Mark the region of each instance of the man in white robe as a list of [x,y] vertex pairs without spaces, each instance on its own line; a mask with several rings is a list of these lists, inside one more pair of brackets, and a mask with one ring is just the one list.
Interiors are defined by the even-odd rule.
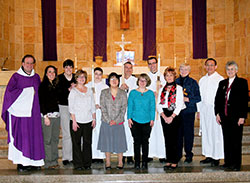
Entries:
[[[125,63],[124,64],[124,83],[122,83],[122,78],[120,78],[120,88],[126,91],[127,91],[127,96],[129,96],[130,91],[134,89],[138,88],[137,84],[137,79],[136,77],[132,75],[133,71],[133,66],[131,62],[127,62]],[[127,117],[127,112],[125,115],[125,121],[124,125],[126,137],[127,142],[127,146],[128,150],[123,154],[123,161],[124,163],[127,156],[127,163],[129,164],[133,164],[134,162],[132,158],[134,156],[133,139],[130,128],[129,127]]]
[[218,87],[220,81],[224,79],[223,77],[216,72],[217,67],[217,63],[215,59],[210,58],[205,61],[205,67],[207,74],[200,79],[199,83],[201,98],[201,102],[197,103],[198,111],[197,117],[200,121],[200,133],[202,137],[202,153],[206,158],[200,161],[201,164],[211,163],[211,166],[219,166],[219,159],[224,159],[223,138],[222,130],[221,125],[216,122],[216,117],[214,111],[214,103],[215,97]]
[[[165,156],[166,155],[165,150],[165,144],[163,132],[161,123],[160,119],[160,115],[157,113],[156,112],[156,117],[154,125],[152,128],[152,129],[149,141],[149,160],[152,160],[153,157],[159,158],[160,160],[160,162],[164,162]],[[160,76],[160,85],[162,86],[158,86],[160,88],[157,88],[157,82],[158,72],[159,72],[157,66],[157,58],[155,57],[150,57],[147,61],[149,70],[148,75],[149,76],[151,80],[151,84],[147,88],[151,90],[155,93],[156,99],[157,102],[157,97],[159,89],[166,84],[163,74],[159,73]]]
[[103,71],[100,67],[96,67],[94,70],[94,85],[92,80],[87,84],[85,85],[89,88],[87,89],[92,89],[93,86],[95,90],[94,97],[95,97],[96,111],[96,127],[93,129],[92,134],[92,162],[95,163],[103,163],[103,159],[105,158],[105,153],[104,153],[97,149],[98,142],[100,129],[101,123],[101,116],[100,99],[101,91],[104,89],[108,88],[108,86],[103,79]]

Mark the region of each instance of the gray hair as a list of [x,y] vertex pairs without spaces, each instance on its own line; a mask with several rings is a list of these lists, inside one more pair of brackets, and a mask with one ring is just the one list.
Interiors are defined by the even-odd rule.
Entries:
[[238,64],[234,61],[228,61],[226,64],[226,68],[227,70],[229,66],[235,66],[236,71],[238,71]]
[[190,64],[186,63],[182,63],[179,68],[179,71],[182,67],[186,67],[190,70],[188,71],[191,71],[191,67]]

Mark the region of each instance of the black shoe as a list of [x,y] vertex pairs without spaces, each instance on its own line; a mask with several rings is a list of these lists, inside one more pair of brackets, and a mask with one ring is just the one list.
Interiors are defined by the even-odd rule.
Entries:
[[175,165],[177,166],[173,166],[173,164],[171,164],[170,169],[174,170],[175,169],[178,167],[178,164]]
[[91,168],[91,166],[84,166],[85,171],[86,170],[90,170]]
[[166,159],[164,158],[159,158],[159,162],[162,163],[166,163]]
[[148,158],[148,162],[154,161],[153,160],[153,158]]
[[119,170],[123,169],[123,166],[116,166],[116,169],[120,169]]
[[170,168],[171,166],[170,162],[167,166],[166,164],[163,168],[164,168],[164,170],[172,169]]
[[131,156],[129,157],[127,157],[127,164],[132,165],[134,164],[134,162]]
[[20,164],[18,164],[17,167],[18,172],[25,172],[29,171],[29,168],[28,170],[29,166],[24,166]]
[[234,171],[240,171],[241,169],[241,165],[234,165],[236,166],[231,166],[230,169]]
[[76,167],[73,169],[79,171],[83,170],[83,167]]
[[41,169],[41,167],[39,166],[29,166],[28,169],[32,171],[42,170]]
[[103,159],[98,159],[98,161],[96,161],[100,164],[103,164],[104,163]]
[[142,169],[148,169],[148,165],[147,162],[142,162]]
[[140,170],[140,162],[135,162],[134,167],[134,168],[138,170],[139,168]]
[[105,169],[107,170],[111,170],[111,166],[106,166]]
[[192,162],[192,158],[188,157],[187,157],[184,162],[186,164],[188,164]]
[[223,168],[229,168],[230,166],[230,165],[225,163],[225,164],[222,165]]
[[200,161],[200,164],[207,164],[212,162],[213,160],[213,159],[208,157],[208,158],[205,159]]
[[70,164],[69,160],[63,160],[63,165],[65,165],[65,166]]
[[213,159],[212,163],[211,161],[211,166],[214,167],[219,166],[220,160],[215,160]]

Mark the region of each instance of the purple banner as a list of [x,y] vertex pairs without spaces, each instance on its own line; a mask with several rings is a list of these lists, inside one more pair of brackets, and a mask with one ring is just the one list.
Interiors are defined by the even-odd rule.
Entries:
[[95,56],[103,56],[103,61],[107,61],[106,49],[107,41],[107,0],[93,0],[93,53],[94,59],[95,61]]
[[207,25],[206,16],[206,0],[192,0],[192,11],[193,29],[193,57],[194,59],[207,58],[207,30],[206,23]]
[[156,55],[156,0],[142,0],[143,16],[143,60],[147,60],[148,56],[152,55]]
[[43,0],[41,1],[42,5],[42,21],[43,41],[43,60],[46,61],[57,61],[57,47],[56,28],[56,0]]

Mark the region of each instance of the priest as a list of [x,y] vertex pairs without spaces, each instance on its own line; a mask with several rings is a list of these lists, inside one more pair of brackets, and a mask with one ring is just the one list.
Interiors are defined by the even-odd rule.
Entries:
[[17,164],[17,171],[27,171],[33,169],[40,169],[40,166],[44,166],[44,160],[45,156],[43,138],[42,129],[41,118],[38,94],[38,90],[40,83],[40,79],[39,75],[35,73],[33,68],[35,63],[35,58],[31,55],[25,55],[22,60],[22,65],[20,69],[15,73],[14,73],[10,79],[5,92],[2,111],[2,118],[6,125],[6,129],[8,133],[8,145],[9,143],[8,158],[10,160],[15,164]]
[[[151,161],[153,157],[159,158],[160,162],[162,162],[163,163],[165,159],[165,148],[165,144],[162,127],[159,115],[158,116],[158,121],[156,121],[157,120],[157,116],[156,119],[154,125],[152,128],[152,129],[149,141],[149,153],[148,157],[150,157],[149,160],[150,161]],[[151,84],[148,87],[148,89],[152,90],[154,93],[157,100],[157,89],[158,91],[161,86],[160,85],[158,89],[157,87],[157,79],[159,75],[160,77],[160,82],[162,86],[165,86],[166,82],[164,78],[163,74],[161,74],[159,69],[157,66],[158,61],[156,57],[149,57],[147,61],[148,67],[150,71],[148,72],[148,76],[149,76],[151,80]]]
[[217,64],[216,60],[212,58],[208,58],[205,62],[205,67],[207,74],[200,79],[199,83],[201,98],[201,102],[197,103],[198,111],[198,119],[200,119],[200,131],[202,138],[202,153],[206,158],[200,161],[201,164],[211,164],[211,166],[219,166],[219,160],[224,158],[223,137],[221,125],[216,122],[216,118],[214,110],[214,104],[216,92],[220,81],[224,78],[216,72]]

